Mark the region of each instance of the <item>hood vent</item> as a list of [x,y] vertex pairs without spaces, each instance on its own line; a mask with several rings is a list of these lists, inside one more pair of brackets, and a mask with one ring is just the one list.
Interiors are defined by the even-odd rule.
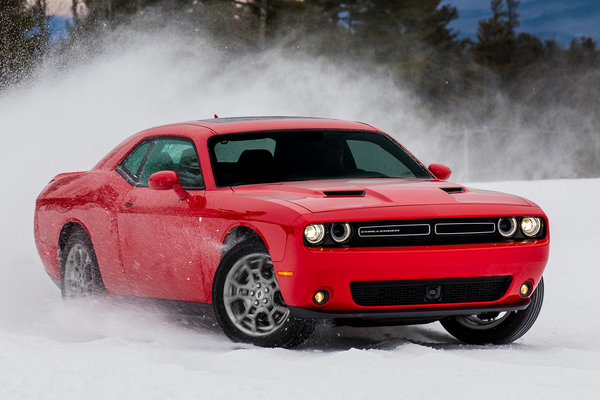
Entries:
[[361,190],[341,190],[337,191],[324,191],[323,193],[328,197],[364,197],[365,195],[365,191]]
[[458,193],[462,193],[466,191],[465,190],[463,187],[446,187],[440,189],[450,194]]

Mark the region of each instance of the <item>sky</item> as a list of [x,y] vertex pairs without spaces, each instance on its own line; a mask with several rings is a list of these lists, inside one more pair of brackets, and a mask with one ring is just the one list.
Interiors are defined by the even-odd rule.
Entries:
[[[600,41],[600,2],[596,0],[522,0],[518,8],[521,24],[517,30],[523,32],[529,32],[542,39],[555,39],[565,46],[569,44],[572,38],[584,35],[593,37],[596,41]],[[457,7],[459,14],[459,19],[452,22],[451,27],[456,31],[460,31],[460,37],[471,37],[475,39],[479,20],[491,17],[490,1],[484,0],[450,0],[446,3]]]
[[[522,0],[518,10],[520,17],[521,24],[518,31],[531,33],[543,40],[554,39],[560,42],[563,46],[567,46],[574,37],[589,36],[600,42],[600,1],[594,0]],[[461,38],[467,37],[476,38],[476,34],[479,20],[491,17],[490,4],[489,0],[448,0],[447,3],[457,7],[459,14],[459,19],[452,22],[450,27],[457,31]],[[70,16],[71,0],[48,0],[48,11],[49,15]],[[64,34],[65,20],[60,18],[53,28],[58,35]]]
[[71,15],[71,10],[72,0],[47,0],[47,13],[50,15]]

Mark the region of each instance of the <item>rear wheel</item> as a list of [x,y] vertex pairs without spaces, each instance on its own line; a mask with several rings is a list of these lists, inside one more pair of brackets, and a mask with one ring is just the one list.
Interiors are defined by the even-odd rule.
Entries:
[[509,312],[501,312],[485,313],[474,315],[458,316],[445,319],[440,321],[443,326],[451,335],[464,342],[471,344],[505,344],[513,342],[525,334],[531,327],[539,315],[542,306],[544,294],[544,283],[542,278],[531,297],[530,305],[524,310]]
[[75,231],[69,238],[63,251],[62,268],[61,293],[64,299],[69,299],[85,297],[105,293],[105,288],[101,277],[92,243],[86,233],[82,231]]
[[246,342],[267,347],[292,347],[301,343],[309,336],[313,329],[312,321],[294,319],[286,306],[281,295],[270,257],[263,245],[252,242],[244,242],[231,249],[223,258],[216,273],[213,285],[213,306],[218,320],[224,332],[234,341]]

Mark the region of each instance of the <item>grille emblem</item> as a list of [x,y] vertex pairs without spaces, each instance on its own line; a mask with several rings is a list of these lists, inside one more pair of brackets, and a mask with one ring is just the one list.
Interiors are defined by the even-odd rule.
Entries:
[[425,295],[426,301],[430,302],[435,301],[439,301],[441,298],[441,285],[432,285],[430,286],[426,286],[425,293],[426,291]]

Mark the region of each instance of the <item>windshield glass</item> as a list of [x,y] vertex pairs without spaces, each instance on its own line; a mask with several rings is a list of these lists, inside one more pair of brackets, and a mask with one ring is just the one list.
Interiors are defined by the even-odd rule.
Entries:
[[287,131],[281,132],[230,134],[211,137],[208,143],[216,184],[220,187],[248,184],[331,179],[379,178],[416,178],[431,179],[429,172],[401,147],[384,135],[374,132],[350,131]]

